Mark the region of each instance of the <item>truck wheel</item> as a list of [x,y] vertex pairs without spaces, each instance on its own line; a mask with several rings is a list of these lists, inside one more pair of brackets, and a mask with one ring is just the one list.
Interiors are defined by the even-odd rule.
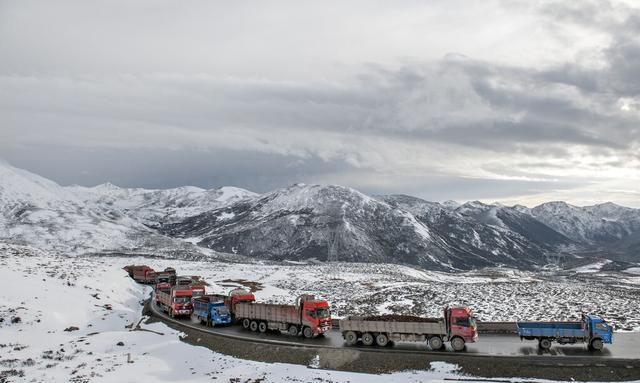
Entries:
[[255,332],[256,331],[258,330],[258,322],[256,321],[251,321],[250,326],[250,330]]
[[550,349],[552,344],[551,340],[547,339],[548,338],[544,338],[539,340],[539,348],[544,350],[548,350]]
[[259,332],[264,333],[267,331],[268,327],[266,322],[261,322],[258,324],[258,328]]
[[596,351],[600,351],[603,349],[604,345],[603,341],[600,339],[594,339],[590,342],[590,346],[592,350]]
[[451,345],[454,351],[460,351],[464,350],[465,346],[465,340],[459,337],[454,337],[451,341]]
[[299,331],[297,326],[295,325],[290,325],[288,329],[288,334],[292,336],[297,336]]
[[357,334],[353,331],[348,331],[342,334],[347,344],[348,345],[352,346],[356,344],[358,339],[358,338]]
[[362,343],[366,346],[372,346],[374,343],[374,336],[370,333],[364,333],[362,336]]
[[387,335],[382,333],[381,333],[376,336],[376,344],[382,347],[386,347],[389,342],[389,339]]
[[245,329],[249,329],[251,321],[248,319],[246,318],[242,320],[242,327]]
[[305,338],[312,338],[314,334],[313,335],[313,330],[309,327],[305,327],[303,330],[303,334]]
[[434,336],[430,338],[428,342],[431,349],[435,351],[438,350],[440,350],[443,346],[444,344],[442,338],[441,338],[438,336]]

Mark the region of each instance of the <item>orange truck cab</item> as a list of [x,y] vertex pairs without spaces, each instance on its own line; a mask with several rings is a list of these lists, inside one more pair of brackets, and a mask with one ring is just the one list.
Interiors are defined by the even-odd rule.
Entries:
[[192,295],[192,290],[187,286],[174,286],[167,289],[167,284],[158,284],[155,292],[156,300],[156,304],[161,307],[165,311],[172,317],[183,316],[190,316],[193,310],[193,306],[191,301]]
[[302,320],[304,324],[313,330],[314,337],[315,336],[322,334],[331,329],[331,322],[330,307],[328,301],[316,299],[311,296],[310,299],[304,299],[310,296],[303,296],[299,298],[302,305]]
[[192,293],[192,298],[195,298],[200,297],[205,295],[205,285],[201,284],[192,284],[190,286]]
[[472,343],[478,341],[478,335],[476,319],[473,314],[471,308],[464,306],[454,306],[445,308],[445,319],[447,323],[448,333],[449,339],[452,339],[456,337],[461,337],[467,343]]

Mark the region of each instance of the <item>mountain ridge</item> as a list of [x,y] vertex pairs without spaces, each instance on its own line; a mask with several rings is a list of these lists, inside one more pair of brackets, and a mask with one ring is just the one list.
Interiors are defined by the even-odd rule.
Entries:
[[108,183],[91,187],[65,186],[0,161],[0,239],[28,243],[78,254],[119,249],[141,249],[153,242],[158,243],[152,249],[180,255],[180,251],[194,252],[224,252],[275,260],[305,260],[404,263],[437,270],[465,270],[484,267],[501,266],[529,269],[577,261],[583,256],[622,259],[626,262],[639,262],[636,251],[640,243],[640,210],[621,206],[610,202],[580,207],[561,201],[552,201],[530,208],[520,205],[509,206],[472,201],[461,204],[455,201],[433,202],[406,195],[369,196],[355,189],[337,185],[316,185],[296,184],[269,193],[257,194],[241,188],[225,187],[209,190],[191,186],[163,189],[124,188]]

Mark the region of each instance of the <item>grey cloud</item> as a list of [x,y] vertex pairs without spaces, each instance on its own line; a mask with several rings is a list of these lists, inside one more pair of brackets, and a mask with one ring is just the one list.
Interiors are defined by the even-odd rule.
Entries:
[[[99,6],[105,17],[77,3],[44,6],[30,1],[0,5],[0,50],[9,54],[0,63],[0,156],[66,183],[112,181],[121,184],[158,187],[192,183],[207,187],[230,183],[262,191],[297,181],[349,183],[369,191],[410,192],[426,196],[436,187],[466,198],[458,188],[474,187],[478,194],[529,193],[556,188],[558,184],[482,180],[478,177],[507,176],[549,179],[538,170],[581,155],[584,161],[615,167],[638,154],[640,117],[640,41],[640,15],[637,10],[605,1],[514,4],[518,11],[532,15],[533,25],[553,35],[548,41],[521,46],[522,36],[500,37],[526,59],[514,60],[503,55],[475,57],[467,40],[485,43],[455,28],[436,30],[439,39],[425,33],[425,19],[438,24],[438,9],[455,18],[449,2],[417,6],[413,1],[396,6],[356,4],[361,11],[356,18],[342,8],[320,13],[335,23],[316,21],[315,6],[295,6],[295,17],[287,17],[291,7],[263,9],[265,18],[255,16],[250,5],[236,4],[225,9],[228,19],[211,21],[208,15],[219,15],[220,5],[206,2],[172,15],[170,2],[144,2],[123,19],[110,13],[129,2]],[[547,60],[528,60],[530,50],[559,41],[570,51],[573,44],[563,33],[565,27],[577,26],[584,36],[608,34],[611,45],[590,48],[588,55],[602,55],[605,65],[597,67],[581,61],[579,52],[565,62],[550,56]],[[495,33],[482,14],[464,20],[483,20],[477,35]],[[432,46],[441,42],[452,53],[430,56]],[[504,169],[483,164],[494,157],[505,162]],[[631,98],[628,111],[621,110],[621,98]],[[579,187],[580,181],[567,177],[567,187]],[[397,46],[384,39],[389,35],[396,35]],[[490,35],[485,49],[490,51],[494,41]],[[525,165],[534,156],[541,164]]]

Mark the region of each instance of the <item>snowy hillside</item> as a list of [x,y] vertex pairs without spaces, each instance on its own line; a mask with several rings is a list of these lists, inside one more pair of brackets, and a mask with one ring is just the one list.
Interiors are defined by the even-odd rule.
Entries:
[[121,188],[111,184],[104,184],[91,188],[76,186],[67,189],[85,203],[105,208],[116,209],[151,226],[182,219],[246,199],[256,198],[257,194],[236,187],[224,187],[217,189],[208,190],[196,187],[188,186],[171,189],[161,189],[157,190]]
[[532,216],[562,234],[577,241],[587,242],[591,244],[600,243],[608,243],[623,239],[632,233],[640,230],[640,216],[637,209],[626,208],[610,203],[585,207],[578,207],[562,202],[548,202],[531,209]]
[[452,267],[445,251],[446,244],[439,237],[432,234],[428,226],[418,220],[411,214],[349,188],[337,186],[303,185],[294,185],[288,188],[269,193],[253,200],[235,204],[190,218],[178,224],[163,226],[162,231],[169,235],[197,239],[198,243],[218,251],[233,252],[265,258],[295,260],[313,258],[324,261],[398,262],[424,265],[440,269]]
[[74,254],[97,252],[152,252],[171,253],[180,252],[187,254],[203,252],[200,248],[162,235],[152,228],[166,219],[178,219],[246,198],[251,198],[255,194],[241,189],[225,188],[210,191],[191,187],[163,190],[125,189],[109,184],[105,184],[92,188],[74,186],[64,187],[42,177],[0,162],[0,239],[35,246],[39,248]]

